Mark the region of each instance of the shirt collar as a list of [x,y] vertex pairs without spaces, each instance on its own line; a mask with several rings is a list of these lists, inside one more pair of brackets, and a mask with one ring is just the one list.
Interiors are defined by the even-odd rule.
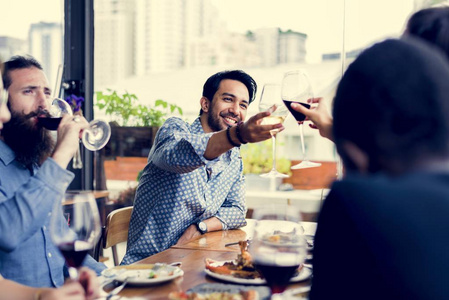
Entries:
[[192,133],[205,133],[201,124],[200,117],[199,117],[192,123],[191,127]]
[[6,165],[8,165],[13,162],[16,156],[14,152],[5,142],[0,140],[0,160]]

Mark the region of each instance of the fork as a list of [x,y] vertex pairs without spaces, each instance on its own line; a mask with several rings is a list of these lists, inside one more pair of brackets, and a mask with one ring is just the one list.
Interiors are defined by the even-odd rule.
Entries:
[[126,284],[127,284],[128,280],[131,277],[126,277],[123,282],[122,284],[115,288],[107,295],[106,300],[110,300],[113,296],[115,296],[122,291]]

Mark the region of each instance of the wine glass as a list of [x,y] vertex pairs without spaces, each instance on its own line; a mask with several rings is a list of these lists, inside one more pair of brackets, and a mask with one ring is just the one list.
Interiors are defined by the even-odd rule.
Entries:
[[[89,127],[83,130],[82,140],[83,144],[88,150],[93,151],[100,150],[106,145],[109,140],[111,133],[111,129],[108,123],[100,120],[93,120],[89,123]],[[65,100],[58,98],[54,98],[51,105],[50,112],[51,118],[39,118],[39,122],[46,128],[50,130],[56,130],[63,115],[65,114],[74,115],[70,106]]]
[[78,269],[82,264],[88,252],[93,249],[99,239],[101,230],[99,214],[96,202],[92,192],[86,191],[68,191],[65,196],[62,202],[55,203],[52,214],[50,232],[53,243],[57,246],[64,257],[69,268],[69,275],[72,280],[78,280]]
[[312,162],[307,159],[305,148],[303,128],[303,123],[305,119],[305,115],[296,111],[291,108],[291,103],[298,103],[310,109],[310,104],[307,104],[307,100],[313,98],[313,93],[311,84],[307,75],[304,70],[296,70],[285,73],[282,83],[282,98],[285,104],[297,121],[300,127],[300,134],[302,154],[302,162],[293,166],[290,169],[298,169],[316,167],[321,166],[321,163]]
[[307,254],[307,246],[306,241],[303,235],[304,230],[300,223],[301,221],[301,215],[300,211],[297,207],[289,205],[267,205],[255,209],[253,216],[256,221],[254,231],[249,249],[255,267],[265,279],[271,290],[272,295],[272,299],[281,299],[280,293],[284,292],[293,276],[298,272],[298,269],[304,261]]
[[[264,111],[270,110],[271,114],[270,116],[263,118],[262,123],[264,125],[270,125],[279,123],[283,123],[288,114],[287,108],[283,105],[281,95],[281,86],[278,84],[264,84],[259,104],[259,111],[263,112]],[[290,177],[287,175],[279,172],[276,168],[276,136],[279,131],[279,129],[269,131],[272,137],[272,168],[270,172],[262,174],[259,176],[270,178],[277,178],[275,177],[283,178]]]

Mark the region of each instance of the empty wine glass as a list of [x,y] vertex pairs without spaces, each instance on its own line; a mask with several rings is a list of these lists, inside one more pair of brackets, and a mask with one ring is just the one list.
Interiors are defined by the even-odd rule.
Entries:
[[316,167],[321,166],[321,163],[312,162],[307,159],[305,148],[303,128],[303,123],[305,119],[305,115],[296,111],[291,108],[291,103],[298,103],[310,109],[310,105],[306,101],[313,98],[313,93],[311,84],[307,75],[304,70],[296,70],[285,73],[282,83],[282,98],[285,104],[297,121],[300,127],[300,134],[302,154],[302,162],[291,167],[291,169],[298,169]]
[[304,230],[300,223],[301,221],[301,215],[300,211],[297,207],[288,205],[267,205],[255,209],[253,216],[257,221],[255,226],[253,235],[249,250],[253,260],[255,268],[262,274],[271,290],[272,295],[272,299],[280,299],[279,294],[283,292],[287,287],[292,277],[297,273],[307,254],[307,246],[306,241],[303,235]]
[[[85,148],[91,151],[101,150],[106,145],[110,138],[111,132],[110,124],[100,120],[93,120],[89,123],[89,127],[83,130],[82,138],[82,142]],[[48,130],[57,130],[63,115],[66,114],[73,115],[71,107],[65,100],[58,98],[54,98],[49,111],[51,117],[38,117],[39,123]],[[82,168],[82,163],[79,152],[78,150],[73,161],[74,168]]]
[[78,276],[78,269],[82,264],[88,252],[93,249],[99,239],[101,230],[99,214],[94,195],[88,191],[68,191],[65,196],[62,202],[55,203],[51,217],[50,232],[53,243],[57,246],[64,257],[69,268],[69,275],[71,279],[77,280]]
[[[288,111],[282,102],[281,93],[281,86],[278,84],[264,84],[259,104],[259,111],[263,112],[264,111],[270,110],[271,114],[270,116],[263,118],[262,123],[264,125],[270,125],[274,124],[283,123],[288,114]],[[263,177],[273,178],[277,177],[282,178],[290,177],[288,175],[281,173],[276,169],[276,136],[279,131],[279,129],[269,131],[272,137],[272,168],[270,172],[259,175]]]

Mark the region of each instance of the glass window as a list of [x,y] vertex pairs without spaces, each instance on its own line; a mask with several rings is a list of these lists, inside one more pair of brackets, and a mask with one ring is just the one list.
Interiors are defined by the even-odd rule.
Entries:
[[58,66],[63,63],[63,55],[64,31],[63,27],[64,21],[64,8],[63,0],[51,0],[29,1],[21,0],[19,1],[8,1],[2,4],[2,15],[0,19],[0,58],[5,61],[14,55],[23,55],[27,54],[33,56],[41,63],[48,78],[51,87],[54,88]]

